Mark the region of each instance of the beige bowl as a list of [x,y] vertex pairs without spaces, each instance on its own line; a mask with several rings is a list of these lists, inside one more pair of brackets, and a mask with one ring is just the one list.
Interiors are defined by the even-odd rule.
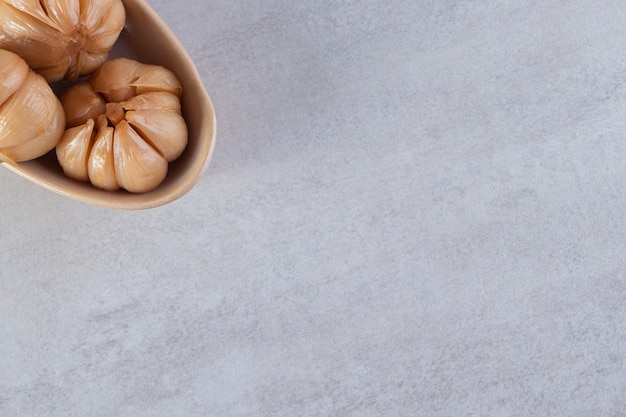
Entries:
[[78,182],[65,176],[56,159],[55,150],[36,160],[19,163],[15,166],[6,163],[2,165],[33,182],[59,194],[84,203],[109,208],[130,210],[147,209],[164,205],[179,198],[189,191],[199,180],[209,165],[215,145],[216,127],[214,108],[193,61],[177,38],[151,7],[143,0],[124,0],[127,16],[126,25],[110,56],[125,56],[150,64],[161,65],[175,72],[183,85],[182,112],[188,126],[189,135],[187,148],[178,159],[170,164],[167,177],[155,190],[141,194],[133,194],[122,190],[113,192],[100,190],[87,183]]

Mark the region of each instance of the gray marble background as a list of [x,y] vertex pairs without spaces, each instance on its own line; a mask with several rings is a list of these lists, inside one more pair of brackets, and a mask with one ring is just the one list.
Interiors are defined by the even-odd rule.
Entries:
[[218,141],[212,165],[195,189],[172,204],[144,212],[122,212],[91,207],[50,193],[1,168],[0,177],[0,416],[359,416],[626,416],[626,163],[626,5],[623,1],[419,0],[310,1],[152,0],[151,4],[177,34],[197,64],[218,113]]

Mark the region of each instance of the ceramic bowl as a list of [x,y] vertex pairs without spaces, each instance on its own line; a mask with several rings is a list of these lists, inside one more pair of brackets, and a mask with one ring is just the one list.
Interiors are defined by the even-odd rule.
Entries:
[[78,182],[65,176],[56,159],[56,155],[54,150],[38,159],[20,163],[15,166],[7,164],[2,165],[31,181],[61,195],[84,203],[107,208],[129,210],[149,209],[164,205],[181,197],[194,187],[206,170],[212,157],[215,144],[216,130],[215,111],[194,63],[183,46],[173,33],[152,8],[143,0],[124,0],[127,17],[126,25],[112,51],[110,57],[125,56],[149,64],[161,65],[173,71],[179,78],[183,87],[183,94],[181,98],[182,112],[187,124],[189,134],[187,147],[182,155],[175,161],[170,163],[167,177],[156,189],[142,194],[134,194],[122,190],[113,192],[100,190],[87,183]]

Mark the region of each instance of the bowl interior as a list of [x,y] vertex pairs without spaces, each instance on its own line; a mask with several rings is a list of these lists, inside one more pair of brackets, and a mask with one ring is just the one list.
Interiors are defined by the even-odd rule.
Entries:
[[[131,210],[152,208],[166,204],[177,199],[189,191],[199,180],[209,165],[214,150],[216,129],[214,108],[203,84],[200,76],[192,60],[180,42],[167,26],[144,0],[124,0],[127,16],[126,26],[111,52],[110,57],[124,56],[149,64],[161,65],[173,71],[181,81],[183,88],[181,100],[183,116],[187,124],[189,135],[187,148],[176,161],[170,163],[167,177],[156,189],[142,194],[133,194],[123,190],[112,192],[100,190],[87,183],[78,182],[65,176],[56,159],[56,155],[54,150],[40,158],[13,166],[7,164],[3,165],[24,177],[54,192],[85,203],[110,208]],[[59,94],[67,87],[67,83],[58,83],[52,87]]]

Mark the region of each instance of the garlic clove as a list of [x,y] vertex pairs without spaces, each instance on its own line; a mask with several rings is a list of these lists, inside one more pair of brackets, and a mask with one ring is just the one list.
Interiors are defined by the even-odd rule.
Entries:
[[71,65],[71,57],[59,57],[58,61],[58,65],[46,66],[37,67],[36,72],[43,76],[47,81],[51,82],[65,78],[68,73],[68,69]]
[[102,116],[98,120],[98,126],[97,131],[87,165],[89,179],[92,184],[97,187],[105,190],[112,191],[119,189],[115,172],[113,148],[114,128],[107,125],[106,117]]
[[156,110],[176,112],[176,113],[181,114],[181,106],[179,97],[171,93],[165,92],[147,92],[149,93],[144,93],[131,98],[122,103],[123,108],[128,111],[134,110],[138,111],[149,110]]
[[60,32],[68,34],[72,33],[79,23],[80,17],[80,4],[79,0],[39,0],[43,13],[53,22]]
[[[76,68],[80,68],[80,72],[76,74],[78,77],[84,75],[89,74],[93,72],[101,65],[105,62],[107,58],[107,54],[99,53],[94,53],[86,51],[80,51],[76,59]],[[68,74],[68,78],[70,77]]]
[[117,181],[120,186],[130,192],[135,193],[141,193],[149,191],[157,187],[166,178],[168,167],[168,162],[138,135],[125,120],[116,126],[114,134],[114,143],[113,147],[115,162],[115,169]]
[[106,62],[97,69],[90,78],[89,81],[95,91],[103,95],[107,102],[120,102],[128,99],[136,95],[136,89],[130,85],[130,81],[134,78],[139,63],[133,60],[125,58],[118,58]]
[[104,113],[106,109],[104,100],[100,95],[94,92],[90,84],[86,82],[82,82],[71,87],[62,95],[61,102],[65,110],[66,123],[67,127],[72,127],[84,124],[90,119],[96,120],[98,116]]
[[39,157],[47,153],[56,146],[64,131],[65,127],[63,115],[63,109],[60,102],[56,101],[52,107],[56,107],[55,116],[45,125],[46,129],[38,136],[20,143],[11,147],[0,149],[0,153],[4,154],[15,162],[31,160]]
[[88,52],[106,54],[111,48],[117,39],[121,30],[124,26],[126,17],[123,3],[119,1],[87,0],[80,0],[81,8],[81,13],[80,17],[81,25],[80,30],[85,37],[84,39],[83,50]]
[[29,15],[38,16],[45,19],[45,15],[41,8],[41,4],[36,0],[3,0],[3,2],[15,9],[23,12]]
[[43,77],[30,70],[20,88],[0,106],[0,147],[12,147],[38,136],[45,132],[54,118],[63,116],[62,106],[59,115],[59,106],[55,105],[58,100]]
[[174,73],[168,69],[160,66],[145,64],[126,58],[116,58],[106,62],[95,71],[89,81],[96,91],[104,95],[106,100],[110,102],[119,102],[127,100],[138,94],[149,92],[168,92],[180,97],[182,93],[182,86]]
[[26,62],[14,53],[0,49],[0,103],[2,103],[8,99],[23,83],[29,72],[29,68]]
[[169,162],[173,161],[181,155],[187,144],[187,137],[188,133],[186,123],[180,114],[174,112],[154,110],[145,110],[143,111],[130,111],[126,112],[126,119],[131,126]]
[[139,94],[157,91],[163,92],[168,92],[180,97],[182,93],[182,87],[179,80],[173,72],[166,68],[161,66],[143,64],[140,68],[137,74],[137,78],[131,81],[131,85],[136,87],[136,93]]
[[67,129],[63,134],[56,148],[56,152],[57,158],[65,174],[69,177],[81,181],[89,181],[87,163],[95,134],[94,129],[95,122],[91,118],[85,124]]

